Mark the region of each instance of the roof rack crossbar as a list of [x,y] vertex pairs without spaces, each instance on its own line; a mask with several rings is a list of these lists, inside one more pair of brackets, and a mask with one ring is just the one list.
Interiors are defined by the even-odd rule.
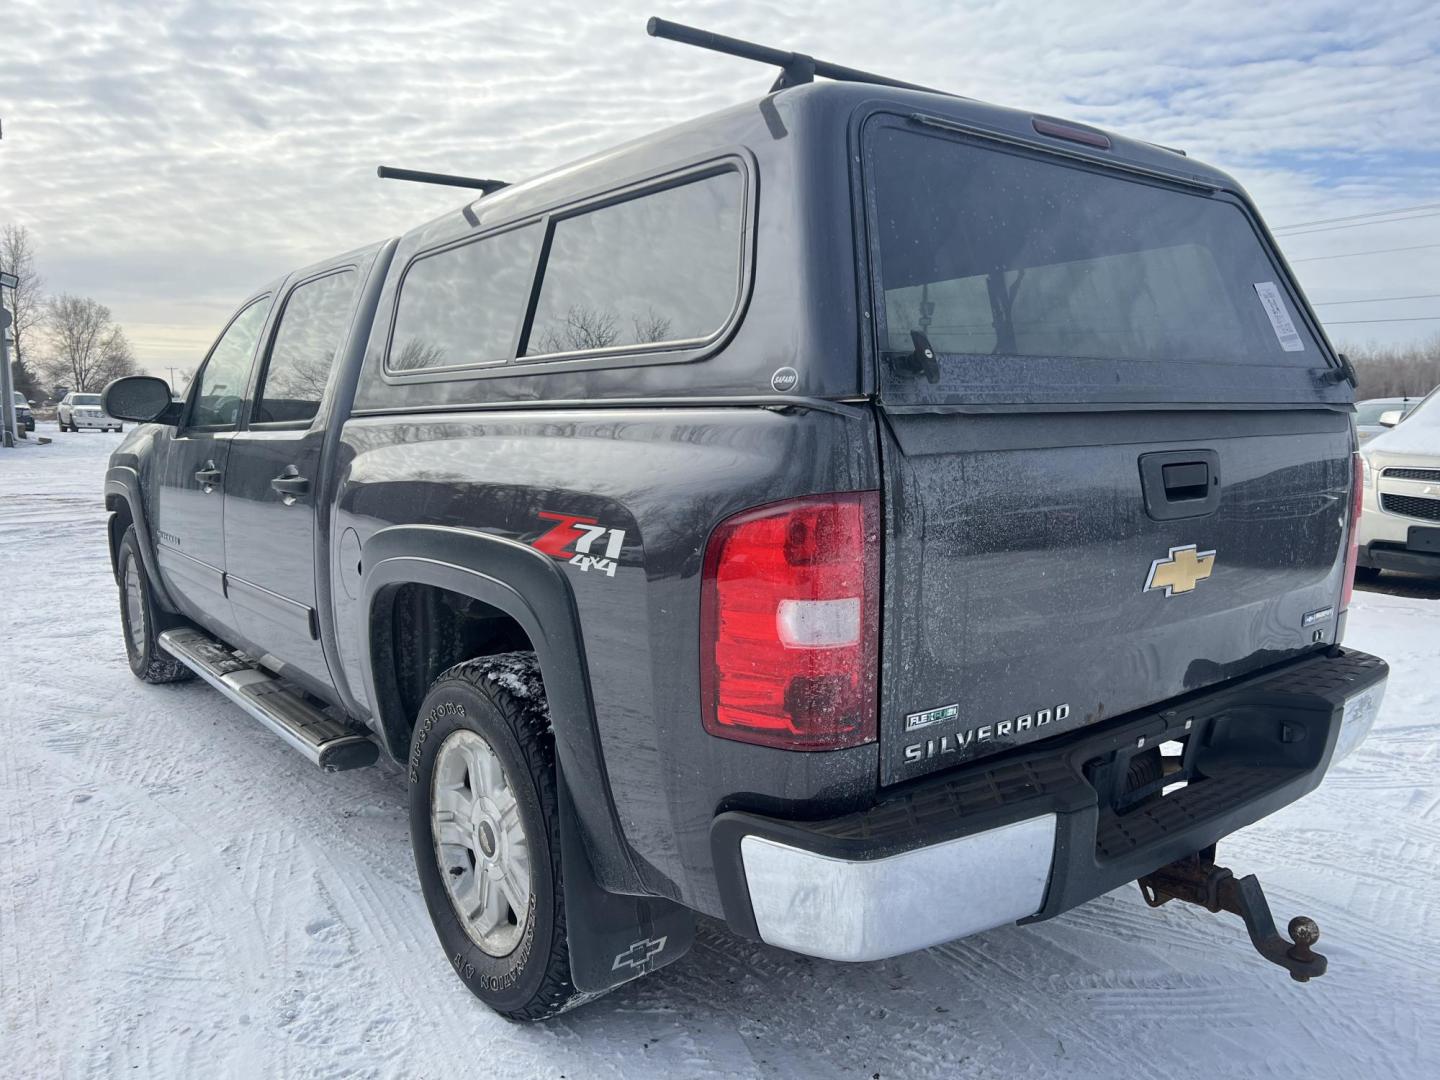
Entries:
[[816,75],[834,80],[879,85],[953,96],[948,92],[820,60],[805,54],[776,49],[651,16],[646,28],[649,35],[781,68],[781,74],[772,87],[772,92],[791,86],[812,82]]
[[384,179],[394,179],[431,184],[476,189],[487,195],[507,186],[507,182],[491,179],[474,178],[455,175],[406,169],[382,165],[377,167],[377,177]]

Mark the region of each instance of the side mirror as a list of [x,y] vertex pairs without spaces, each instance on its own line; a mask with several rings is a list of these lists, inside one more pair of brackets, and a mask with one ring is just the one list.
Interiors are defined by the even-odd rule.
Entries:
[[179,410],[173,406],[170,388],[166,380],[151,376],[128,376],[113,381],[106,386],[101,395],[101,407],[106,414],[116,419],[142,423],[156,422],[178,424]]
[[1403,410],[1399,409],[1391,409],[1383,412],[1378,416],[1378,425],[1388,428],[1393,428],[1401,422],[1404,416]]

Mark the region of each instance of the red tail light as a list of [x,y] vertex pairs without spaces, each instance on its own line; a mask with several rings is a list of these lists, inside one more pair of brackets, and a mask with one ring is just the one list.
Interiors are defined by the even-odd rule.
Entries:
[[821,750],[863,744],[876,738],[879,595],[879,496],[875,491],[811,497],[763,506],[726,519],[713,531],[706,550],[702,581],[701,684],[704,727],[711,735],[797,750]]
[[1348,526],[1348,544],[1340,607],[1342,611],[1349,607],[1354,588],[1354,579],[1358,561],[1359,527],[1363,506],[1363,483],[1364,463],[1360,454],[1356,451],[1352,456],[1352,479],[1351,510]]

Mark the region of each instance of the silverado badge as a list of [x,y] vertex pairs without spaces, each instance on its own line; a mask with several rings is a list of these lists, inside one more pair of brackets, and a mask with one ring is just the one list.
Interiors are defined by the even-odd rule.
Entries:
[[1212,573],[1216,554],[1214,550],[1203,552],[1197,551],[1197,544],[1170,547],[1167,557],[1153,560],[1143,591],[1164,588],[1166,598],[1179,593],[1187,593],[1194,590],[1198,582],[1209,577]]

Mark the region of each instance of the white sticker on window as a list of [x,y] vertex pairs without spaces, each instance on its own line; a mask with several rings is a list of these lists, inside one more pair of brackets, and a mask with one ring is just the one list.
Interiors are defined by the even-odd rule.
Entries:
[[1256,282],[1254,288],[1271,323],[1277,338],[1283,350],[1289,352],[1303,351],[1305,346],[1288,312],[1280,290],[1274,282]]

